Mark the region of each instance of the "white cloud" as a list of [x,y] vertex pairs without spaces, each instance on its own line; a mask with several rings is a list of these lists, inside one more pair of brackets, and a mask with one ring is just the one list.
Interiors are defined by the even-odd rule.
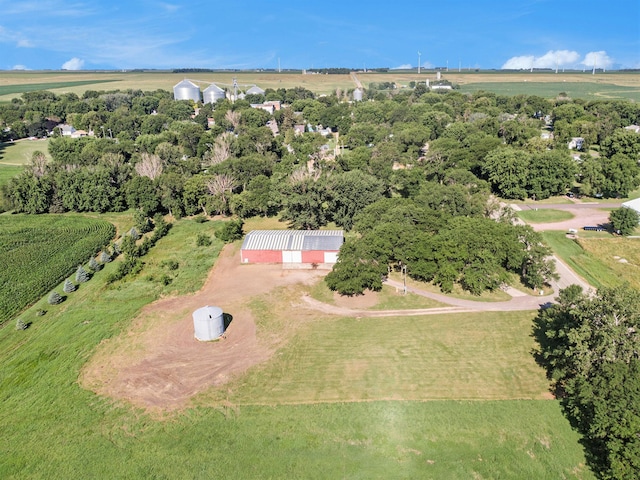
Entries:
[[414,67],[410,64],[403,64],[396,67],[392,67],[392,69],[403,70],[413,69],[412,68]]
[[15,65],[10,69],[13,70],[28,70],[26,66],[25,65],[17,64],[19,65]]
[[22,39],[17,42],[17,46],[19,47],[26,48],[30,48],[34,46],[33,44],[30,40],[26,39]]
[[590,52],[585,55],[584,59],[580,62],[581,64],[591,68],[595,67],[598,68],[610,68],[613,64],[613,60],[607,55],[606,51],[600,51],[596,52]]
[[567,67],[575,65],[580,58],[580,54],[575,51],[561,50],[554,51],[552,50],[539,57],[532,55],[516,56],[509,59],[501,68],[504,69],[515,69],[546,68]]
[[74,57],[63,64],[61,67],[62,70],[81,70],[84,64],[84,60],[82,60],[76,57]]

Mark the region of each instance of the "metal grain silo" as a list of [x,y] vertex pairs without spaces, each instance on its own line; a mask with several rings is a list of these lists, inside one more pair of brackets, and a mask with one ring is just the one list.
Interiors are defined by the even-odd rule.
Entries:
[[218,307],[206,306],[194,311],[192,315],[194,324],[194,335],[197,340],[204,341],[214,340],[220,337],[224,332],[224,320],[223,311]]
[[177,84],[173,88],[174,100],[192,100],[196,102],[200,101],[200,89],[197,85],[190,81],[185,79]]
[[356,101],[362,101],[363,97],[363,90],[359,88],[356,88],[353,92],[353,100]]
[[209,103],[213,104],[220,100],[225,99],[226,95],[225,91],[216,85],[212,84],[203,91],[203,103]]

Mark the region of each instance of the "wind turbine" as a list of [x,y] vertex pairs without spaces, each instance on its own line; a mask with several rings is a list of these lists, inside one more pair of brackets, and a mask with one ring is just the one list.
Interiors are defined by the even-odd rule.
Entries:
[[421,64],[421,53],[420,51],[416,52],[418,53],[418,74],[420,74]]

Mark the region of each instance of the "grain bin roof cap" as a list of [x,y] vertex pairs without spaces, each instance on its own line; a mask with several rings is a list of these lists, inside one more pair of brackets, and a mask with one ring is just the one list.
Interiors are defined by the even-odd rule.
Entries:
[[194,83],[186,79],[184,79],[184,80],[180,82],[173,87],[174,89],[177,88],[186,87],[191,88],[195,88],[199,89],[199,87]]

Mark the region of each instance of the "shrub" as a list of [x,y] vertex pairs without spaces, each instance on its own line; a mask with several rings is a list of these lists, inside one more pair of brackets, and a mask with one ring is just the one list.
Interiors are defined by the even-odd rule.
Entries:
[[95,257],[91,257],[89,261],[89,269],[93,271],[93,272],[97,272],[100,268],[100,264],[96,261]]
[[52,291],[48,297],[48,303],[52,305],[56,305],[62,302],[63,300],[62,296],[55,291]]
[[141,211],[137,210],[134,214],[135,227],[139,232],[143,234],[152,231],[154,226],[150,219]]
[[194,221],[197,223],[204,223],[208,221],[207,218],[202,215],[197,215],[199,216],[194,217]]
[[129,232],[129,237],[133,238],[134,241],[139,239],[140,238],[140,234],[136,228],[137,227],[132,227]]
[[173,278],[166,274],[165,274],[160,277],[159,281],[165,286],[169,285],[173,280]]
[[212,244],[212,240],[211,239],[208,235],[202,233],[197,235],[196,241],[196,245],[200,247],[206,246],[210,246]]
[[179,263],[175,260],[163,260],[160,264],[160,266],[168,269],[169,270],[177,270],[179,267]]
[[75,285],[70,279],[66,279],[64,283],[63,290],[66,293],[71,293],[75,291],[76,290],[76,286]]
[[45,315],[47,312],[46,310],[42,309],[41,309],[36,312],[36,316],[40,317]]
[[75,278],[76,282],[79,283],[83,283],[87,282],[90,278],[89,273],[84,269],[82,265],[79,265],[76,271]]
[[104,263],[108,263],[112,261],[112,259],[110,255],[105,251],[102,251],[100,255],[100,262],[104,264]]
[[227,221],[216,235],[219,239],[227,243],[242,239],[243,235],[243,227],[244,223],[242,219]]
[[25,330],[28,328],[28,324],[23,321],[22,319],[18,318],[16,322],[16,330]]

